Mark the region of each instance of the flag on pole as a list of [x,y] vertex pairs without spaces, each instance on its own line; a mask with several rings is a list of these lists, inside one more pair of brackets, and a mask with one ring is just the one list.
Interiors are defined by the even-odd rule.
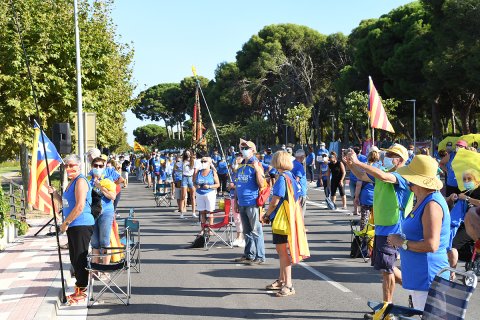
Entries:
[[376,89],[374,85],[371,77],[369,77],[369,107],[368,111],[371,124],[371,127],[374,128],[380,129],[394,133],[393,127],[389,121],[381,100],[381,98]]
[[[57,169],[60,165],[63,162],[54,145],[43,132],[40,132],[40,128],[35,121],[34,128],[34,136],[31,163],[29,184],[28,189],[28,203],[38,210],[51,214],[53,213],[53,208],[50,195],[48,192],[47,169],[47,164],[45,159],[48,158],[48,166],[51,173]],[[45,146],[47,157],[45,155],[42,143],[45,142]],[[43,141],[42,141],[41,134],[43,135]]]
[[134,151],[140,151],[145,153],[147,152],[145,147],[141,145],[136,141],[134,141]]

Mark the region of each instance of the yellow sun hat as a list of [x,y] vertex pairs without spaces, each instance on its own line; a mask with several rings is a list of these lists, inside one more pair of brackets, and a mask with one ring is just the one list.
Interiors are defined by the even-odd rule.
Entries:
[[423,188],[435,190],[440,190],[443,186],[442,181],[437,177],[438,165],[437,161],[433,158],[429,156],[425,155],[416,155],[412,160],[409,165],[397,169],[397,173],[399,174],[408,181]]

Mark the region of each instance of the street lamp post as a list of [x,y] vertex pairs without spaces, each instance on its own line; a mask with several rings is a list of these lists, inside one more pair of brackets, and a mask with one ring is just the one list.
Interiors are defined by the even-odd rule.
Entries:
[[410,99],[405,101],[409,102],[413,102],[413,140],[414,150],[416,150],[416,99]]
[[332,127],[332,142],[336,141],[335,140],[334,125],[334,119],[335,115],[334,114],[330,114],[329,117],[331,117]]
[[287,141],[288,133],[287,135],[288,131],[288,124],[283,124],[285,127],[285,146],[287,146]]

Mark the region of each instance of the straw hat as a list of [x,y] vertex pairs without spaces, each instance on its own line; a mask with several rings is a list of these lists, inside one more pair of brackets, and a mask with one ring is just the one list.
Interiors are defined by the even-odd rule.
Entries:
[[409,157],[407,149],[403,146],[399,144],[395,143],[394,143],[387,149],[382,148],[381,150],[384,151],[393,153],[401,157],[404,161],[408,160]]
[[247,146],[256,151],[256,145],[251,141],[243,140],[245,139],[240,139],[239,147],[241,148],[243,146]]
[[397,173],[404,177],[408,181],[414,184],[427,189],[439,190],[443,187],[443,183],[441,181],[437,176],[438,165],[437,161],[433,158],[429,156],[425,155],[416,155],[412,160],[408,166],[402,167],[397,169]]

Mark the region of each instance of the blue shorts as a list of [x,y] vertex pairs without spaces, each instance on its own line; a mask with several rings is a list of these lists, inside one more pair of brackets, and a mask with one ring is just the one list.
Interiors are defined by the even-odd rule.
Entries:
[[92,248],[96,249],[100,249],[102,247],[110,247],[110,234],[112,229],[112,225],[114,217],[114,212],[103,212],[95,222],[92,236],[91,240],[91,244]]
[[183,176],[182,178],[182,182],[181,186],[184,187],[193,188],[193,177],[191,176]]

